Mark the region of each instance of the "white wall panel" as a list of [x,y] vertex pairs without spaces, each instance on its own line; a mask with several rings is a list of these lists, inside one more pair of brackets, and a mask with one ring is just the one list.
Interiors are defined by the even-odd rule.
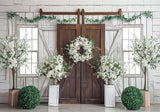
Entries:
[[86,0],[88,1],[84,0],[81,1],[77,0],[7,0],[3,1],[5,0],[0,0],[0,5],[14,5],[18,4],[29,5],[58,5],[56,6],[61,5],[138,5],[136,4],[141,5],[159,5],[160,3],[160,1],[158,0],[151,0],[153,1],[149,0],[113,0],[115,1],[111,0],[113,1],[103,0]]
[[13,5],[14,1],[15,0],[0,0],[0,5]]
[[9,11],[18,12],[29,12],[29,6],[15,5],[11,6],[0,6],[0,12],[11,12]]
[[153,21],[155,19],[159,19],[160,17],[160,13],[158,12],[153,12]]
[[160,25],[155,25],[157,26],[153,26],[153,31],[156,32],[160,32],[159,28],[160,30]]

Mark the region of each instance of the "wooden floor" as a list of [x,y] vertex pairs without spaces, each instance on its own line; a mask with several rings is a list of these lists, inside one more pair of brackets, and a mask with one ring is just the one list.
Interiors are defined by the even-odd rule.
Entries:
[[[60,104],[59,107],[48,107],[47,104],[41,104],[37,107],[36,108],[31,110],[17,109],[10,108],[7,104],[0,104],[0,112],[128,112],[120,103],[118,104],[116,104],[116,108],[106,108],[102,105],[88,104]],[[160,104],[155,104],[157,105],[151,105],[151,107],[150,108],[146,108],[142,107],[140,110],[136,111],[129,111],[130,112],[160,112]]]

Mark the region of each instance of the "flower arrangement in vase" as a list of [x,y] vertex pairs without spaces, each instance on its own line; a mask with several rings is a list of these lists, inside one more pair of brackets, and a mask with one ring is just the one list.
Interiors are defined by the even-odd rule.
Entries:
[[68,63],[65,62],[63,58],[63,56],[59,55],[52,55],[47,58],[44,58],[44,60],[42,64],[38,68],[36,71],[36,73],[40,75],[41,76],[45,76],[51,79],[53,79],[53,85],[57,85],[57,81],[59,81],[63,78],[66,78],[68,74],[68,73],[71,68]]
[[104,55],[100,57],[100,61],[96,62],[93,62],[93,69],[95,69],[95,70],[97,74],[96,73],[97,78],[102,78],[103,80],[107,80],[108,78],[108,85],[112,85],[112,80],[114,80],[118,78],[120,76],[124,75],[126,70],[125,70],[121,64],[113,58],[111,58],[107,55]]
[[49,58],[44,58],[44,60],[40,67],[36,70],[37,74],[39,74],[41,76],[45,76],[51,79],[53,79],[53,85],[50,85],[49,88],[49,100],[48,105],[51,106],[58,106],[59,102],[59,84],[58,86],[57,81],[59,81],[63,78],[66,78],[67,77],[69,72],[71,68],[71,66],[69,66],[69,64],[64,61],[63,56],[55,54],[48,57]]
[[95,70],[96,74],[95,74],[97,78],[102,78],[105,82],[108,78],[108,85],[105,84],[104,87],[105,91],[104,89],[105,94],[104,92],[105,98],[104,96],[105,106],[108,107],[115,107],[115,88],[112,82],[112,80],[115,80],[120,76],[124,75],[126,70],[123,67],[120,63],[121,62],[116,61],[114,58],[110,58],[108,55],[104,55],[100,57],[100,60],[93,62],[92,67]]

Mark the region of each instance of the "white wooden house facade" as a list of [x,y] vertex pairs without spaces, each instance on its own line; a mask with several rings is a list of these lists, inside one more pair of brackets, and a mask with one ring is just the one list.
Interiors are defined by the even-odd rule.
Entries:
[[[143,35],[147,37],[153,36],[154,37],[160,37],[160,1],[156,0],[134,0],[136,1],[130,0],[123,2],[126,0],[117,0],[117,2],[108,1],[104,0],[80,0],[82,1],[74,0],[53,0],[56,2],[52,2],[52,0],[5,0],[7,1],[0,0],[0,38],[7,36],[16,36],[21,39],[21,35],[25,35],[26,34],[21,34],[20,30],[24,30],[24,32],[30,31],[31,38],[33,37],[33,33],[37,32],[36,38],[32,38],[31,39],[33,48],[30,51],[31,56],[30,69],[25,69],[17,72],[16,82],[16,86],[19,88],[29,85],[34,85],[40,89],[43,98],[42,101],[47,101],[48,95],[48,86],[50,82],[47,78],[43,77],[38,77],[34,71],[34,66],[41,62],[42,58],[46,56],[50,55],[50,51],[56,50],[57,42],[57,25],[56,21],[50,21],[42,20],[38,22],[33,24],[29,23],[21,22],[17,20],[7,20],[7,12],[11,11],[16,12],[22,16],[30,18],[36,17],[39,13],[39,9],[41,8],[45,11],[50,11],[61,12],[68,11],[73,12],[79,9],[84,9],[89,12],[106,12],[117,11],[120,7],[122,10],[122,14],[124,14],[127,18],[145,11],[152,11],[153,16],[152,19],[144,17],[130,23],[125,23],[119,20],[113,20],[105,23],[105,44],[106,52],[110,52],[112,56],[116,57],[118,59],[123,63],[130,63],[126,60],[129,60],[130,52],[131,52],[130,48],[126,49],[124,44],[126,40],[130,46],[130,41],[125,38],[125,36],[132,37],[128,32],[132,32],[133,34],[142,36]],[[148,75],[148,87],[150,91],[151,97],[151,103],[160,103],[160,72],[159,68],[154,71],[149,70]],[[129,67],[127,76],[120,78],[116,83],[120,85],[118,88],[121,92],[125,87],[133,85],[139,88],[143,88],[143,79],[141,74],[140,76],[141,71],[137,71],[136,67],[133,72],[130,67]],[[2,69],[0,73],[0,103],[8,103],[8,89],[12,87],[12,82],[11,71]],[[59,19],[77,17],[75,16],[63,15],[59,15]],[[102,18],[103,16],[96,15],[98,16],[84,16],[87,18]],[[75,24],[78,22],[68,23],[71,24]],[[86,24],[92,24],[91,22]],[[132,64],[128,65],[132,67]],[[117,101],[119,101],[118,98],[117,96]],[[128,57],[125,56],[128,55]]]

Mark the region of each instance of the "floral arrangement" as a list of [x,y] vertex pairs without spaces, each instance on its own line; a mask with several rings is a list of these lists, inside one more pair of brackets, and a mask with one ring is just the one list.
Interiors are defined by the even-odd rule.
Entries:
[[63,56],[59,55],[54,55],[50,56],[48,58],[44,58],[44,62],[40,65],[36,71],[36,73],[40,75],[41,76],[45,76],[51,78],[49,79],[54,79],[54,84],[57,84],[57,80],[61,80],[62,78],[66,78],[68,74],[67,74],[71,68],[68,63],[65,62],[63,58]]
[[148,67],[153,69],[156,68],[160,61],[160,44],[157,38],[155,38],[151,37],[151,38],[138,39],[134,39],[133,41],[133,45],[131,47],[133,50],[133,60],[136,64]]
[[126,70],[122,67],[124,66],[121,66],[121,64],[113,58],[111,58],[107,55],[104,55],[100,57],[100,61],[98,62],[92,62],[94,63],[93,66],[94,64],[93,69],[97,72],[96,76],[97,74],[97,78],[102,78],[104,80],[108,79],[108,84],[110,84],[113,82],[110,80],[114,80],[116,79],[120,76],[124,75]]
[[92,52],[94,48],[94,41],[89,41],[87,38],[79,36],[79,38],[78,36],[75,40],[71,41],[71,43],[69,45],[67,44],[65,49],[69,52],[67,52],[69,56],[69,58],[70,58],[76,63],[80,61],[83,62],[88,60],[92,58],[93,58],[93,56]]
[[14,67],[18,67],[22,65],[26,64],[27,60],[27,54],[29,46],[28,45],[26,40],[24,39],[17,39],[14,37],[7,38],[7,37],[5,38],[1,38],[0,41],[0,66],[3,66],[8,67],[12,69]]
[[27,55],[29,54],[27,54],[29,46],[28,45],[26,40],[24,39],[17,39],[14,37],[9,37],[11,38],[5,37],[7,38],[1,38],[0,41],[0,66],[3,67],[7,68],[8,66],[11,70],[12,68],[13,82],[13,90],[14,88],[14,77],[16,69],[25,64],[26,64],[27,60]]
[[145,38],[145,36],[143,39],[139,39],[135,38],[133,41],[133,45],[131,47],[133,50],[133,59],[134,63],[140,65],[145,77],[144,86],[144,90],[146,90],[146,82],[147,68],[156,69],[156,68],[160,63],[160,44],[158,38],[152,38],[154,37],[149,38]]

